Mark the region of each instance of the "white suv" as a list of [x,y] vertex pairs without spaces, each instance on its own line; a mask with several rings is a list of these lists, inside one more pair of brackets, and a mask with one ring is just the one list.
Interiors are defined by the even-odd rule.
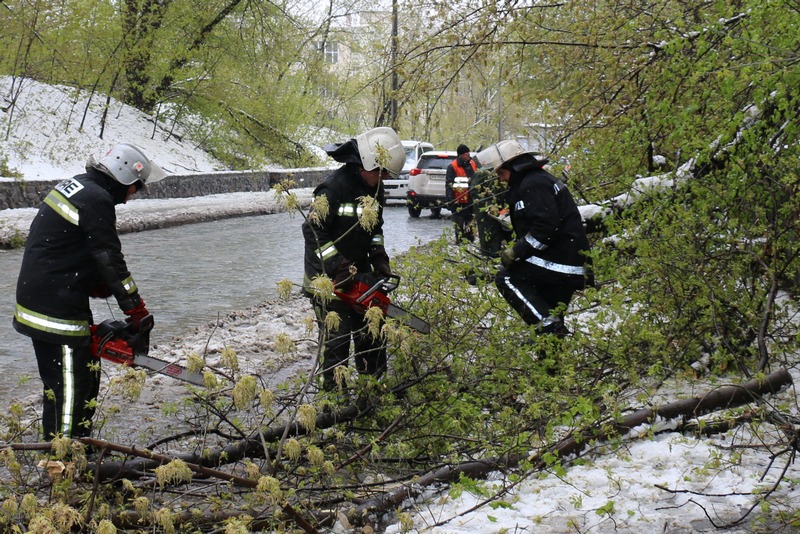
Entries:
[[409,215],[413,218],[419,217],[422,209],[429,208],[434,216],[439,216],[442,207],[447,207],[445,185],[447,168],[457,157],[457,153],[453,151],[430,151],[421,155],[415,168],[410,171],[410,175],[407,196],[407,200]]
[[406,200],[409,181],[409,173],[416,165],[419,158],[423,153],[434,150],[434,146],[430,143],[421,141],[411,140],[404,140],[402,143],[406,156],[406,160],[402,170],[397,179],[387,179],[383,180],[384,189],[387,200]]

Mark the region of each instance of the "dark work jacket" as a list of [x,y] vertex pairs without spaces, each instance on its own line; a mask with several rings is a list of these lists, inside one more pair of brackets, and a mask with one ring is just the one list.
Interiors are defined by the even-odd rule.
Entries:
[[[327,216],[317,223],[313,212],[303,224],[302,229],[305,244],[304,263],[305,278],[304,287],[308,288],[312,279],[323,273],[332,278],[338,267],[347,262],[354,263],[359,273],[372,271],[372,260],[379,256],[388,261],[384,246],[383,225],[383,208],[385,204],[385,196],[382,183],[375,187],[368,186],[359,175],[359,165],[348,164],[331,173],[314,191],[314,197],[326,196],[329,208]],[[377,224],[367,232],[359,223],[358,215],[360,199],[367,196],[375,198],[379,202]],[[306,295],[312,295],[311,291],[306,290]]]
[[91,168],[87,173],[62,181],[45,198],[32,222],[26,244],[17,285],[16,306],[13,322],[15,329],[22,334],[48,342],[75,346],[88,344],[92,319],[89,301],[90,293],[113,295],[123,310],[129,310],[140,303],[138,291],[125,262],[116,228],[115,204],[123,202],[127,188],[101,172]]
[[586,255],[590,249],[583,222],[573,198],[564,184],[542,168],[536,168],[512,173],[506,198],[510,211],[511,222],[517,239],[514,246],[515,256],[525,261],[517,261],[512,268],[522,270],[542,281],[581,289],[586,285],[593,285],[590,260]]

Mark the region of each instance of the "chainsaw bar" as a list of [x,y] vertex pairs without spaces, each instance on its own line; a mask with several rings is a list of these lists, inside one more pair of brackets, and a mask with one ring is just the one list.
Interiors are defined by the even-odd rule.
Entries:
[[386,306],[385,316],[394,318],[399,320],[406,326],[425,334],[430,333],[430,325],[423,320],[404,309],[391,303]]
[[132,325],[126,321],[108,319],[99,324],[91,326],[91,336],[90,351],[95,357],[104,359],[119,364],[136,367],[140,367],[199,386],[204,386],[203,373],[191,371],[180,365],[168,362],[149,356],[149,336],[154,324],[151,314],[142,319],[138,330],[134,331]]
[[168,362],[142,354],[135,354],[131,363],[134,366],[147,368],[152,371],[200,386],[204,386],[203,374],[195,371],[191,371],[180,365]]

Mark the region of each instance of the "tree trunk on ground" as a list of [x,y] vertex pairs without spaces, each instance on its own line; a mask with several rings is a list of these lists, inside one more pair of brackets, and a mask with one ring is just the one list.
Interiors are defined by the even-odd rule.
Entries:
[[[308,432],[295,422],[289,426],[288,430],[283,426],[263,430],[263,437],[257,432],[245,439],[232,443],[225,447],[201,454],[195,453],[185,453],[172,456],[170,459],[180,459],[188,463],[203,467],[218,466],[233,463],[248,457],[262,458],[266,455],[261,442],[270,443],[277,442],[285,436],[300,436]],[[136,453],[137,459],[118,462],[104,462],[97,470],[95,476],[102,481],[124,478],[137,478],[144,472],[151,470],[163,464],[163,455],[155,455],[140,448]],[[345,407],[336,414],[324,413],[317,418],[316,428],[328,428],[340,423],[352,421],[369,411],[369,407],[362,404]],[[87,439],[80,440],[95,446],[98,450],[104,448],[105,441]],[[109,449],[121,452],[129,452],[111,444],[107,444]]]

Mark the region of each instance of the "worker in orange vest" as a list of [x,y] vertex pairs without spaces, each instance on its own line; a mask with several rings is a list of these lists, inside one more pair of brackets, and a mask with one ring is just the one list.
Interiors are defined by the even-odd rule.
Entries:
[[464,238],[470,241],[474,241],[474,232],[472,227],[473,213],[469,198],[469,180],[474,174],[478,167],[475,161],[471,157],[470,150],[465,144],[460,144],[457,149],[457,158],[447,167],[445,189],[446,197],[455,227],[456,242],[460,242]]

